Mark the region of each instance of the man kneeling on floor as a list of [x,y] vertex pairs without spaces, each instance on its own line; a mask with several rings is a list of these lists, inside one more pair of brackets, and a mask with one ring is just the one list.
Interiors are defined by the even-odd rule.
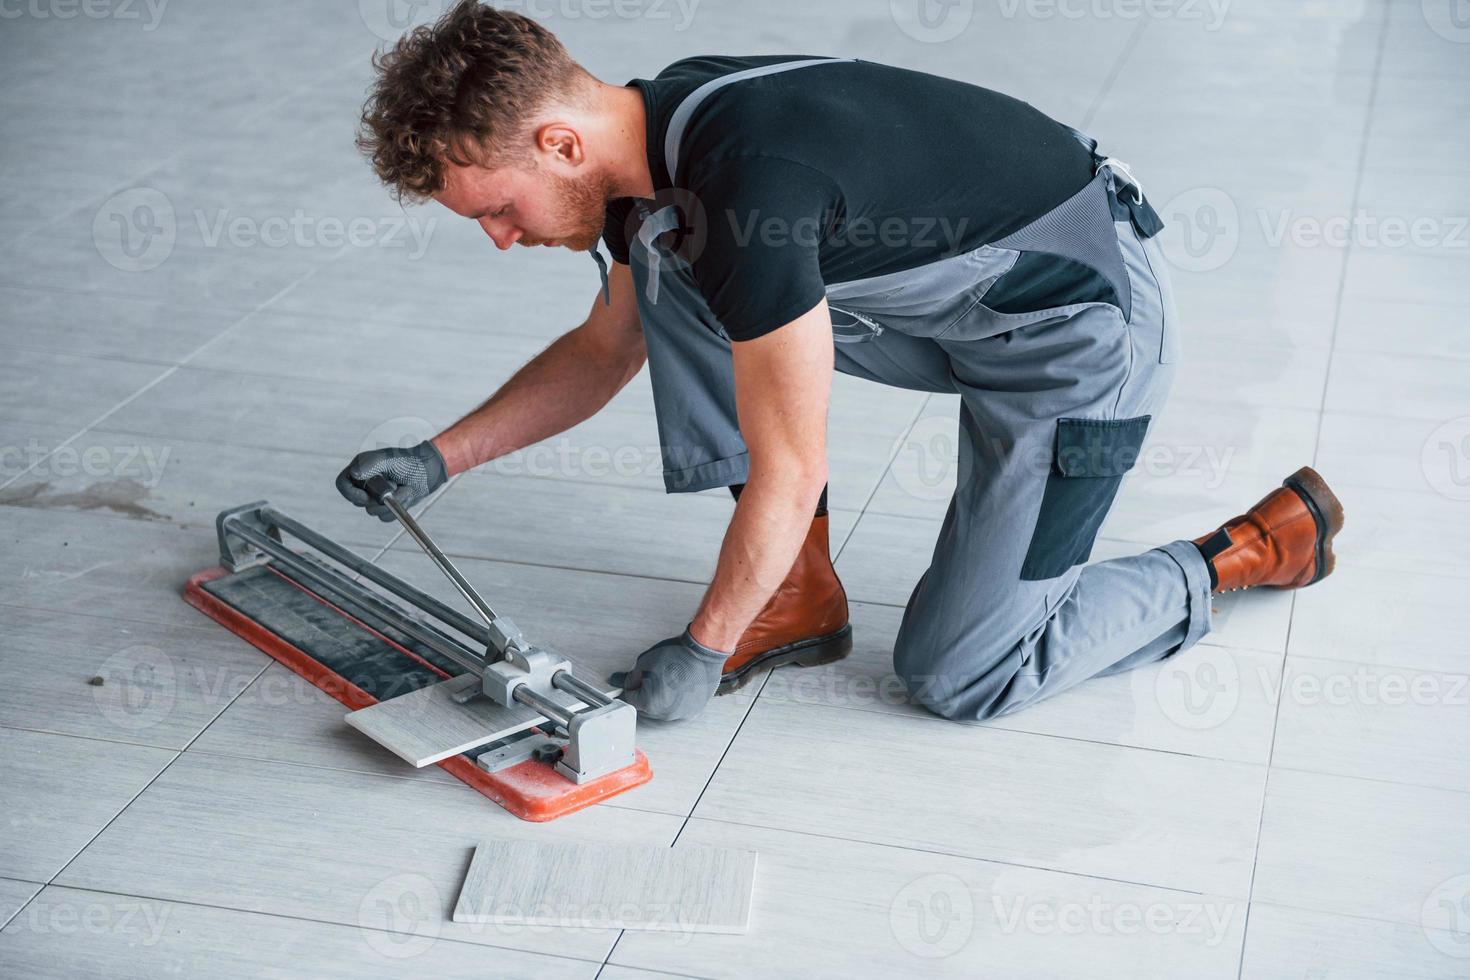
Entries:
[[945,718],[976,720],[1012,712],[1088,679],[1160,660],[1193,645],[1210,630],[1212,591],[1309,586],[1330,573],[1343,509],[1318,474],[1304,466],[1248,511],[1211,532],[1126,558],[1086,565],[1097,533],[1173,381],[1178,329],[1156,236],[1162,226],[1134,176],[1087,138],[1017,100],[967,83],[857,60],[803,56],[691,57],[622,87],[600,83],[536,22],[466,0],[380,57],[359,140],[381,179],[403,197],[432,200],[479,224],[498,247],[545,245],[590,252],[603,276],[588,318],[527,364],[477,410],[421,446],[360,453],[337,481],[346,498],[388,519],[360,487],[370,476],[387,476],[405,504],[425,497],[451,476],[571,428],[599,410],[648,362],[668,492],[730,487],[737,500],[712,583],[684,633],[651,646],[616,683],[645,716],[682,720],[776,665],[830,663],[851,650],[846,598],[828,554],[826,424],[832,370],[903,388],[959,395],[959,484],[894,642],[894,668],[916,700]]

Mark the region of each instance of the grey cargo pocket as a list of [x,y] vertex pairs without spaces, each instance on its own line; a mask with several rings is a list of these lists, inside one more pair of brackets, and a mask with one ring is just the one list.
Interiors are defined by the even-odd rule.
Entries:
[[1038,519],[1021,572],[1021,580],[1044,580],[1059,576],[1073,566],[1088,561],[1097,534],[1111,506],[1124,475],[1131,470],[1138,457],[1151,417],[1147,415],[1125,420],[1058,419],[1053,461],[1047,480]]

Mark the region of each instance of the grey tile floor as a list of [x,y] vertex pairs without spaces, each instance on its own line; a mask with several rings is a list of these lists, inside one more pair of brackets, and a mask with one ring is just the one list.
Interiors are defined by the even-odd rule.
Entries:
[[[643,726],[653,783],[545,827],[520,823],[437,770],[412,771],[344,725],[337,704],[184,606],[178,588],[213,559],[212,517],[222,507],[266,496],[412,578],[437,581],[420,555],[334,498],[331,475],[359,447],[424,435],[466,408],[586,310],[597,278],[582,256],[496,253],[476,229],[431,209],[400,211],[374,183],[350,144],[371,50],[411,5],[382,0],[62,4],[8,6],[0,26],[0,561],[0,973],[9,976],[548,976],[1455,977],[1470,976],[1470,613],[1464,600],[1470,573],[1470,180],[1470,21],[1455,0],[1165,2],[978,0],[918,9],[915,2],[527,3],[599,76],[619,82],[695,52],[839,53],[923,68],[1006,90],[1091,133],[1133,165],[1164,218],[1188,355],[1170,405],[1098,542],[1100,560],[1210,529],[1308,461],[1337,485],[1350,515],[1335,579],[1309,591],[1222,597],[1213,635],[1171,663],[1094,682],[996,725],[949,725],[905,703],[890,671],[891,640],[953,483],[953,401],[837,380],[832,416],[833,546],[854,602],[855,654],[823,670],[780,672],[683,726]],[[639,379],[602,417],[450,486],[425,514],[473,576],[540,637],[604,671],[683,625],[711,568],[730,501],[661,495],[647,381]],[[492,837],[737,845],[761,852],[752,929],[742,936],[454,925],[448,917],[475,842]],[[353,219],[371,230],[364,244],[332,237]]]

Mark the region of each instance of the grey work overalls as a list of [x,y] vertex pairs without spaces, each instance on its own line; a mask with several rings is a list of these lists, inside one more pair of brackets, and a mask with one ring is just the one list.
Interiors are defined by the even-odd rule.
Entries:
[[[1094,676],[1153,662],[1196,643],[1210,628],[1209,573],[1193,544],[1181,540],[1140,555],[1083,566],[1124,474],[1132,468],[1151,416],[1161,407],[1175,374],[1176,322],[1162,255],[1150,237],[1160,227],[1131,176],[1118,188],[1122,166],[1095,153],[1097,175],[1076,195],[1030,225],[991,244],[903,272],[826,287],[833,314],[836,370],[898,387],[961,395],[959,480],[925,573],[913,590],[894,646],[894,667],[916,700],[946,718],[981,719],[1007,713]],[[684,265],[661,242],[681,220],[676,207],[646,208],[630,253],[645,340],[668,491],[687,492],[745,482],[748,459],[736,418],[731,346]],[[1098,272],[1112,288],[1110,302],[1093,301],[1008,313],[1007,298],[1028,294],[1028,261],[1039,253],[1063,256]],[[668,170],[677,187],[678,146],[690,117],[712,91],[747,78],[835,62],[814,58],[721,75],[692,92],[673,114],[665,145]]]

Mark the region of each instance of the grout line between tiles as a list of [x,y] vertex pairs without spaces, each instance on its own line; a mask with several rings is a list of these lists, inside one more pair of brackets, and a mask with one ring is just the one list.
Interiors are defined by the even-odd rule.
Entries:
[[1085,133],[1093,124],[1097,115],[1127,63],[1141,41],[1147,25],[1147,18],[1141,18],[1125,41],[1123,47],[1108,74],[1104,79],[1093,101],[1085,113],[1078,128]]
[[20,916],[44,891],[48,887],[47,883],[30,881],[26,879],[9,879],[23,881],[37,886],[33,894],[23,903],[19,906],[13,914],[0,923],[0,934],[4,933],[11,923],[17,920]]
[[[1391,4],[1384,4],[1380,18],[1370,96],[1365,109],[1350,211],[1356,215],[1364,181],[1364,167],[1371,137],[1390,23]],[[1248,942],[1250,919],[1250,900],[1253,896],[1261,846],[1282,703],[1286,699],[1278,698],[1273,715],[1272,736],[1267,758],[1266,775],[1262,790],[1259,817],[1247,891],[1247,904],[1242,928],[1241,951],[1237,972],[1237,980],[1243,980],[1246,946]],[[1327,362],[1318,409],[1318,419],[1312,459],[1314,467],[1321,447],[1322,424],[1331,382],[1331,373],[1342,316],[1353,243],[1349,241],[1343,251],[1342,261]],[[1277,691],[1283,690],[1284,686],[1297,601],[1297,595],[1293,594],[1289,613],[1285,649]]]

